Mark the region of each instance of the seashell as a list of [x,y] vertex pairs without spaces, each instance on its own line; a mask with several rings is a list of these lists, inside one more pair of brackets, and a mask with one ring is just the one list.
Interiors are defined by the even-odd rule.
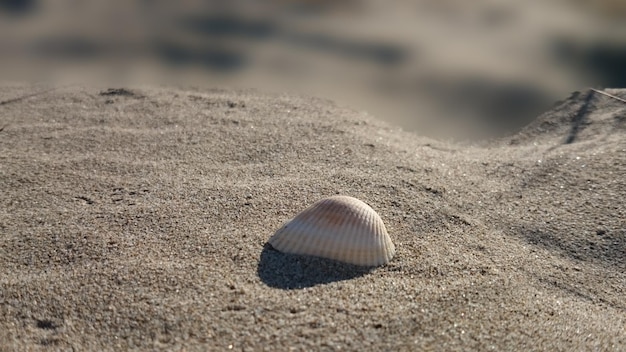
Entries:
[[284,253],[315,256],[363,266],[377,266],[388,262],[395,255],[395,248],[379,215],[368,205],[362,201],[352,197],[344,196],[333,196],[319,201],[303,211],[280,228],[268,241],[277,250]]

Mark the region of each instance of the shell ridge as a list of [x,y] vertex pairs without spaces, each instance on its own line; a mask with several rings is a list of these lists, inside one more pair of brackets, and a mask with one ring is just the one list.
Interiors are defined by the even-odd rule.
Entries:
[[357,253],[355,253],[358,259],[358,261],[366,265],[370,264],[369,258],[370,244],[371,241],[368,237],[369,233],[367,224],[366,217],[365,211],[361,211],[359,215],[360,222],[355,222],[358,227],[357,233],[355,233],[360,244],[357,248]]
[[367,261],[363,256],[364,250],[367,245],[365,242],[367,241],[366,236],[360,236],[361,232],[362,233],[366,234],[365,230],[366,228],[363,223],[363,216],[362,211],[358,211],[354,217],[351,222],[351,229],[350,242],[354,244],[351,252],[354,262],[363,263]]
[[298,223],[294,226],[293,230],[293,234],[294,242],[291,244],[290,249],[292,253],[297,254],[301,251],[307,248],[308,243],[311,237],[310,232],[310,223],[306,221],[310,216],[310,212],[305,211],[301,215],[297,217]]
[[[336,227],[327,228],[326,224],[322,224],[323,232],[320,233],[320,244],[316,255],[330,258],[331,259],[336,259],[335,251],[338,244],[337,239],[340,237]],[[334,217],[340,212],[339,205],[327,198],[323,203],[324,217],[320,219],[320,222],[331,217],[335,220]]]
[[329,241],[326,247],[326,254],[333,259],[338,260],[342,259],[341,253],[346,252],[349,248],[349,243],[346,243],[344,233],[346,232],[346,228],[349,224],[351,219],[349,215],[349,208],[345,204],[339,203],[335,203],[329,210],[333,213],[334,217],[338,217],[336,224],[337,225],[333,230],[332,241]]
[[299,219],[299,226],[295,230],[299,238],[298,243],[294,243],[293,251],[297,254],[301,253],[309,255],[317,255],[311,252],[311,248],[310,243],[314,238],[317,234],[317,231],[315,229],[315,215],[316,211],[320,206],[321,204],[316,203],[305,210],[296,217]]
[[341,237],[341,229],[345,219],[339,217],[337,220],[336,218],[342,213],[341,204],[333,202],[328,201],[324,202],[327,204],[327,208],[328,216],[332,217],[333,221],[337,226],[329,228],[328,236],[319,250],[323,253],[321,255],[325,256],[331,259],[338,260],[340,256],[338,255],[337,251],[341,249],[343,245],[340,241]]
[[384,228],[384,224],[381,222],[377,224],[377,234],[378,232],[377,239],[377,246],[381,249],[384,256],[384,260],[386,261],[390,259],[389,257],[388,259],[387,244],[385,238],[382,234],[387,232]]
[[[341,244],[341,248],[343,248],[347,260],[354,261],[354,253],[353,248],[350,247],[349,243],[355,244],[355,240],[356,236],[355,237],[354,221],[346,221],[343,228],[344,235],[343,240]],[[348,220],[353,220],[352,218]]]
[[[372,235],[371,238],[371,247],[368,254],[368,262],[372,265],[378,265],[383,263],[387,261],[386,255],[384,253],[384,248],[381,244],[381,240],[383,237],[383,232],[381,232],[381,227],[382,221],[378,215],[374,212],[368,214],[368,228]],[[382,254],[382,258],[380,255],[375,255],[378,253]]]
[[360,219],[359,236],[361,244],[358,248],[360,260],[363,264],[368,265],[372,264],[372,260],[370,258],[370,253],[374,253],[375,249],[372,242],[373,242],[372,233],[368,213],[370,213],[367,208],[363,208],[360,214]]

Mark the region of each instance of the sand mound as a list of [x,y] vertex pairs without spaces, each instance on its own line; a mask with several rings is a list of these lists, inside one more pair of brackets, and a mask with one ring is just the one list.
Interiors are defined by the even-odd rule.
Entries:
[[[335,349],[360,350],[480,349],[511,350],[620,350],[626,343],[626,226],[626,172],[625,103],[586,91],[572,96],[513,137],[480,146],[451,144],[409,134],[327,101],[293,96],[219,90],[55,88],[3,84],[0,93],[0,345],[7,350],[58,349],[98,350],[141,349],[233,350]],[[370,270],[318,259],[284,255],[266,246],[266,241],[283,222],[318,199],[335,194],[351,195],[368,203],[381,215],[398,250],[395,258],[386,266]],[[626,96],[625,90],[611,90],[612,95]]]

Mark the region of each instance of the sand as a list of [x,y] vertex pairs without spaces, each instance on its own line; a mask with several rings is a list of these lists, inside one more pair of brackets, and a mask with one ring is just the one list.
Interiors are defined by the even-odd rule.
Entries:
[[[2,83],[0,93],[0,350],[289,350],[550,350],[623,350],[626,343],[626,104],[589,90],[573,94],[511,137],[471,144],[440,141],[405,132],[365,114],[322,99],[259,92],[140,86],[115,89],[92,87],[64,87]],[[382,217],[398,250],[390,264],[372,269],[355,267],[326,260],[281,254],[265,242],[287,220],[320,198],[337,194],[354,196],[370,204]],[[617,96],[626,97],[626,90],[606,90]]]

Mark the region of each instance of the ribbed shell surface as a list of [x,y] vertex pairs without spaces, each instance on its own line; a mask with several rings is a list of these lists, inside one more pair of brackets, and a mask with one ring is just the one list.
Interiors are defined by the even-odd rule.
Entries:
[[395,248],[379,215],[367,204],[355,198],[346,196],[334,196],[319,201],[300,213],[281,228],[270,238],[269,243],[276,249],[282,252],[292,254],[316,256],[362,266],[377,266],[388,262],[395,253]]

